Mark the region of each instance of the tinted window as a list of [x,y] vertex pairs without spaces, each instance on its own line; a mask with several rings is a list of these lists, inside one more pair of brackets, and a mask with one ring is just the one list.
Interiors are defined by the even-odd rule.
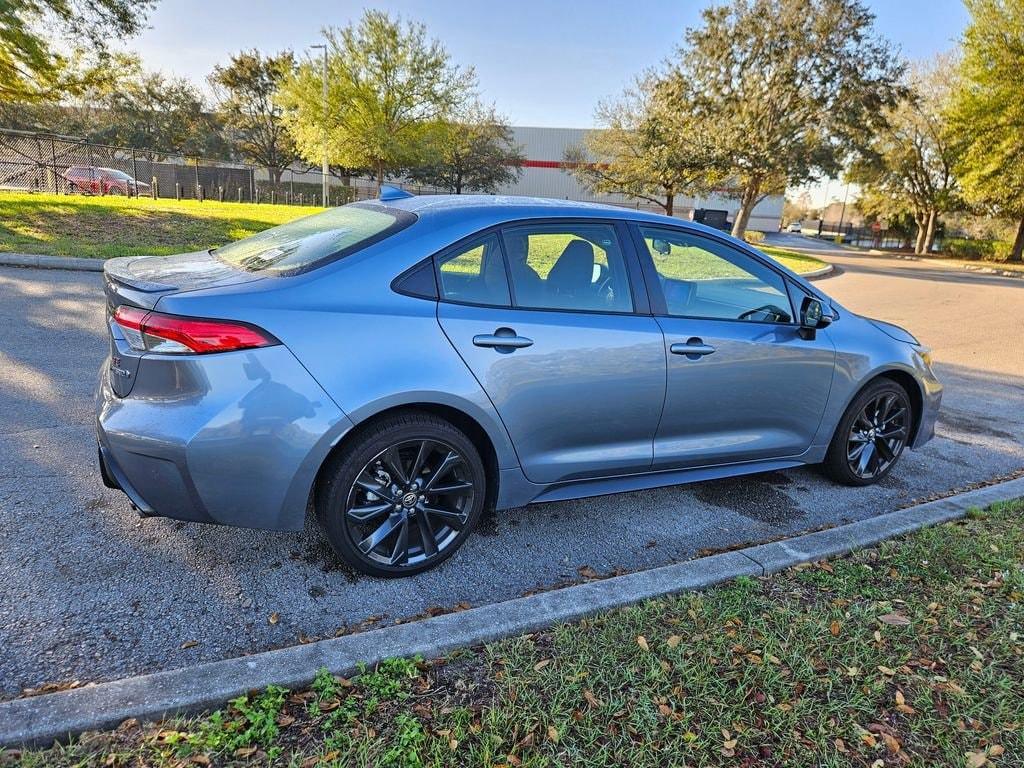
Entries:
[[500,246],[497,236],[493,233],[475,240],[438,259],[438,271],[443,298],[462,303],[501,306],[510,306],[509,290]]
[[630,312],[633,308],[624,258],[614,227],[608,224],[561,224],[557,225],[525,225],[506,228],[502,232],[516,307],[614,312]]
[[278,273],[303,269],[328,259],[350,254],[396,232],[412,223],[416,218],[410,213],[359,204],[335,208],[276,227],[216,249],[213,253],[228,264],[251,271],[262,271]]
[[678,316],[763,322],[792,322],[792,310],[783,278],[772,270],[743,253],[715,240],[680,231],[640,226],[640,231],[656,268],[666,301],[668,314]]

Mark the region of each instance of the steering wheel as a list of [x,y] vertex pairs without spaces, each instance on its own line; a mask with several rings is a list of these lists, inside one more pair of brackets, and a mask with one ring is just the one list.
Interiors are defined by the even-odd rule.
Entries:
[[776,305],[767,304],[759,307],[742,312],[737,319],[746,320],[759,313],[766,313],[770,319],[778,321],[788,317],[787,313]]

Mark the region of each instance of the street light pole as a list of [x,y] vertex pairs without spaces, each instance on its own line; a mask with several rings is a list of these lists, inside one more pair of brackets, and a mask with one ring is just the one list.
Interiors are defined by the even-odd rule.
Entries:
[[327,44],[315,44],[310,48],[323,50],[322,65],[322,91],[323,113],[323,145],[322,168],[322,205],[327,208],[329,189],[328,181],[329,175],[328,148],[328,130],[327,126],[328,110],[328,67]]

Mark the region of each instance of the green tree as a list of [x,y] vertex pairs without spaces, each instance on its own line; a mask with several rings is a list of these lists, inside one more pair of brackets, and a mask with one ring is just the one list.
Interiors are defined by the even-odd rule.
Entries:
[[723,178],[724,163],[710,126],[690,120],[688,111],[666,101],[664,82],[653,72],[641,77],[618,98],[599,103],[594,115],[599,128],[587,134],[583,143],[567,149],[564,158],[565,167],[592,193],[624,195],[656,204],[668,215],[673,215],[676,196],[703,194]]
[[293,54],[289,50],[276,55],[263,55],[257,50],[239,52],[224,66],[216,66],[208,79],[217,101],[217,114],[225,129],[226,136],[234,151],[247,161],[266,167],[275,186],[279,184],[282,173],[297,157],[295,142],[283,124],[281,107],[276,102],[275,95],[281,83],[294,72],[296,66]]
[[193,156],[227,157],[228,149],[215,116],[209,112],[202,95],[193,84],[184,79],[166,77],[160,73],[145,72],[137,59],[125,58],[120,62],[118,72],[109,78],[99,92],[92,94],[93,117],[95,121],[85,134],[92,140],[108,144]]
[[862,211],[884,217],[895,217],[905,213],[912,216],[917,226],[915,253],[921,254],[931,252],[940,215],[963,207],[954,171],[958,149],[950,134],[945,115],[955,83],[956,63],[947,56],[912,69],[907,82],[907,96],[883,114],[885,119],[874,136],[851,165],[848,178],[862,187]]
[[476,82],[474,72],[453,66],[441,42],[428,39],[424,25],[395,19],[380,11],[366,11],[358,25],[324,31],[328,47],[328,94],[326,111],[323,104],[320,63],[312,59],[303,62],[281,86],[278,99],[285,110],[285,124],[294,137],[300,154],[309,162],[318,162],[326,149],[330,163],[345,167],[372,169],[379,186],[387,176],[419,164],[431,125],[449,117],[455,107],[468,99]]
[[1017,222],[1017,230],[1010,254],[1010,260],[1024,261],[1024,94],[1021,79],[1024,68],[1024,0],[965,0],[972,19],[963,39],[963,54],[960,73],[962,80],[950,110],[950,119],[962,152],[958,170],[966,199],[982,211]]
[[767,194],[786,186],[797,186],[838,171],[848,150],[870,135],[880,111],[895,102],[900,94],[898,83],[903,68],[889,44],[873,34],[873,14],[858,0],[736,0],[704,10],[702,27],[686,30],[684,44],[670,63],[669,87],[680,106],[715,134],[731,161],[731,183],[741,204],[732,229],[735,236],[742,236],[754,206]]
[[156,0],[18,0],[0,0],[0,103],[37,102],[56,98],[82,85],[77,68],[69,67],[70,59],[65,50],[84,52],[99,59],[106,56],[110,42],[138,34]]
[[506,120],[497,114],[493,107],[485,107],[474,99],[469,105],[450,118],[435,123],[428,133],[424,161],[408,170],[405,174],[413,181],[434,186],[459,195],[465,190],[494,194],[499,186],[516,182],[522,173],[523,149],[514,142],[512,131]]

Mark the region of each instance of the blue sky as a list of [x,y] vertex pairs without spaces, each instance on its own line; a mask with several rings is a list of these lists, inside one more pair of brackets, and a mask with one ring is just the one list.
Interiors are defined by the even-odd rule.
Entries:
[[[150,29],[127,45],[141,53],[147,66],[202,81],[211,68],[239,49],[256,47],[268,51],[290,48],[300,53],[317,40],[323,26],[342,26],[359,17],[365,7],[379,8],[424,22],[431,34],[443,41],[455,63],[475,66],[484,96],[517,125],[590,127],[596,100],[618,93],[635,74],[669,56],[685,28],[699,23],[700,9],[709,3],[680,0],[585,0],[576,2],[532,0],[435,0],[431,2],[388,0],[372,4],[316,0],[260,2],[240,0],[162,0],[150,20]],[[911,58],[922,58],[951,48],[966,24],[967,14],[960,0],[879,0],[871,3],[879,28]]]

